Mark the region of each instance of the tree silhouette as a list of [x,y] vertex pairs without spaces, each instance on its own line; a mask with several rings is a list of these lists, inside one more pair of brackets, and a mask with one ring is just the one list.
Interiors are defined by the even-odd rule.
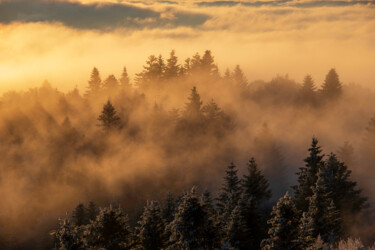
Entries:
[[95,66],[92,71],[90,79],[88,83],[89,83],[88,89],[86,93],[87,95],[97,93],[101,90],[101,80],[99,72],[97,68]]
[[176,55],[174,50],[173,49],[170,53],[170,57],[167,60],[167,64],[165,68],[165,77],[168,78],[174,78],[178,76],[180,71],[180,68],[178,64],[178,59]]
[[118,116],[114,107],[109,100],[108,101],[103,107],[102,113],[98,118],[99,122],[100,120],[100,125],[98,126],[101,126],[105,129],[103,130],[109,131],[120,127],[120,117]]
[[338,97],[342,94],[342,86],[340,82],[339,77],[335,69],[331,69],[326,76],[324,83],[322,87],[321,92],[323,96],[326,100],[334,99]]
[[130,79],[127,72],[127,68],[125,67],[124,67],[119,82],[120,80],[121,87],[124,89],[129,89],[131,85],[130,84]]

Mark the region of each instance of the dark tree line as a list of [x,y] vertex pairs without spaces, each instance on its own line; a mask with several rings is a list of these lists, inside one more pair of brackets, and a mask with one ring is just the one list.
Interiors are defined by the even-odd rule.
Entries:
[[362,195],[355,182],[350,180],[351,171],[331,153],[325,160],[316,138],[313,138],[308,157],[305,160],[305,166],[300,168],[298,174],[298,184],[293,187],[296,195],[292,196],[287,192],[272,208],[271,214],[267,214],[268,201],[272,194],[267,180],[252,157],[247,165],[247,172],[242,178],[238,178],[238,171],[233,162],[227,167],[222,187],[217,198],[213,199],[207,190],[201,194],[196,186],[174,198],[170,193],[161,204],[155,201],[147,203],[136,225],[131,227],[127,216],[122,208],[106,207],[97,212],[95,205],[91,202],[86,210],[82,203],[76,207],[71,217],[62,220],[60,228],[52,233],[56,239],[56,248],[69,249],[103,248],[108,249],[315,249],[318,243],[330,248],[336,248],[340,242],[349,236],[345,222],[362,211],[366,204],[366,199]]

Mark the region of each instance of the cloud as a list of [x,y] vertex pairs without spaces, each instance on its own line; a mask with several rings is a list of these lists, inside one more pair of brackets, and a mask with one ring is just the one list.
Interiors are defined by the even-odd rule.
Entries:
[[165,27],[188,26],[194,27],[203,24],[209,17],[208,15],[179,11],[175,11],[172,18],[163,18],[163,12],[154,10],[149,8],[143,8],[127,4],[117,3],[98,3],[84,4],[76,2],[50,1],[40,1],[17,0],[15,1],[6,1],[0,2],[0,23],[6,24],[14,22],[22,22],[26,23],[35,22],[60,22],[67,26],[79,29],[113,30],[117,28],[138,29],[147,27],[151,28],[160,27]]

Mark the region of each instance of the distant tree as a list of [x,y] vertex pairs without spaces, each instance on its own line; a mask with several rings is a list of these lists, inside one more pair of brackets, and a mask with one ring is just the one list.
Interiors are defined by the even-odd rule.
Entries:
[[306,75],[303,81],[303,83],[298,95],[299,101],[298,99],[299,103],[309,104],[312,105],[316,105],[317,103],[317,94],[315,85],[311,75]]
[[86,240],[87,244],[87,248],[94,249],[98,249],[102,248],[110,250],[111,249],[130,249],[133,245],[133,237],[128,221],[128,216],[124,214],[121,208],[114,208],[111,206],[101,209],[99,214],[94,221],[91,222],[88,226],[85,233],[87,236]]
[[248,169],[247,167],[248,173],[248,175],[244,175],[242,181],[242,183],[243,193],[252,198],[256,204],[260,204],[263,201],[268,200],[270,199],[272,195],[272,191],[270,190],[268,181],[264,176],[260,170],[258,170],[258,168],[254,158],[252,157],[248,163]]
[[142,249],[153,250],[163,249],[166,244],[165,232],[164,234],[165,226],[164,221],[163,221],[160,208],[158,203],[154,201],[147,204],[142,215],[141,216],[136,229],[138,239]]
[[334,99],[340,96],[342,92],[342,86],[340,82],[339,77],[335,69],[331,69],[326,76],[324,83],[322,87],[321,92],[324,98],[328,100],[329,99]]
[[129,89],[131,85],[130,84],[130,79],[127,72],[127,68],[125,67],[124,66],[123,71],[120,78],[120,83],[122,88],[125,89]]
[[85,206],[84,208],[84,204],[80,203],[81,204],[78,204],[76,208],[73,210],[72,215],[72,220],[75,225],[78,226],[84,225],[88,223],[88,221]]
[[136,81],[139,86],[146,89],[156,82],[161,80],[164,74],[165,66],[164,61],[161,55],[160,54],[158,58],[154,55],[151,55],[146,62],[146,65],[142,67],[144,68],[142,72],[138,74],[136,74]]
[[240,198],[241,190],[240,180],[237,175],[237,171],[236,167],[232,161],[226,170],[226,175],[224,178],[224,182],[222,185],[221,192],[217,200],[217,205],[218,211],[225,223],[228,219],[233,210],[237,205]]
[[200,53],[196,53],[192,58],[193,59],[189,60],[190,64],[190,71],[194,73],[200,71],[201,67],[202,60],[200,55],[198,54]]
[[170,53],[170,57],[167,60],[167,64],[165,68],[165,77],[168,78],[173,78],[178,76],[180,71],[180,68],[178,64],[178,59],[176,55],[174,50],[173,49]]
[[218,71],[218,67],[215,65],[213,56],[212,55],[210,50],[206,50],[201,60],[201,68],[202,72],[205,76],[209,76],[218,77],[219,75]]
[[310,155],[304,159],[305,166],[299,168],[299,172],[297,173],[298,177],[298,185],[292,187],[295,193],[295,200],[297,209],[303,212],[307,212],[309,205],[308,198],[312,196],[314,187],[318,178],[318,174],[319,170],[323,167],[323,159],[324,155],[321,154],[322,150],[318,144],[318,138],[313,137],[312,141],[311,146],[308,150]]
[[239,65],[236,65],[235,69],[234,70],[232,76],[233,81],[234,79],[235,84],[241,87],[246,87],[248,85],[248,81],[247,81],[246,77],[243,72]]
[[347,166],[352,167],[354,167],[356,162],[356,160],[354,154],[354,147],[350,143],[346,141],[343,146],[339,147],[337,154],[340,160],[344,162]]
[[183,113],[183,117],[190,121],[195,122],[201,122],[203,117],[202,110],[201,105],[202,107],[202,101],[201,101],[199,93],[197,91],[196,87],[193,87],[190,95],[188,98],[189,102],[187,103],[186,104],[185,109]]
[[88,83],[89,83],[88,89],[86,94],[90,94],[99,92],[101,89],[101,80],[100,75],[98,69],[94,67],[92,71],[90,79]]
[[268,250],[271,249],[297,249],[300,244],[298,240],[298,227],[299,223],[298,218],[298,213],[293,200],[287,192],[284,197],[281,198],[273,208],[271,213],[272,217],[268,222],[271,227],[268,233],[269,234],[268,238],[262,241],[262,249]]
[[229,116],[225,114],[222,110],[216,103],[213,99],[210,102],[203,106],[202,111],[205,117],[206,129],[207,132],[214,134],[219,137],[222,137],[225,133],[228,130],[232,128],[231,120]]
[[106,79],[103,84],[103,87],[108,91],[114,91],[118,89],[119,85],[118,81],[114,75],[109,75]]
[[105,129],[103,130],[109,131],[115,128],[119,128],[120,124],[120,117],[118,116],[114,107],[108,99],[107,105],[106,103],[103,107],[102,113],[99,117],[98,119],[101,123],[99,124]]
[[227,68],[224,74],[224,77],[223,77],[225,81],[230,82],[232,79],[232,74],[231,74],[229,69]]
[[168,192],[167,196],[161,209],[161,213],[164,220],[165,224],[168,224],[173,220],[175,212],[176,212],[177,206],[175,199],[172,194],[171,192]]

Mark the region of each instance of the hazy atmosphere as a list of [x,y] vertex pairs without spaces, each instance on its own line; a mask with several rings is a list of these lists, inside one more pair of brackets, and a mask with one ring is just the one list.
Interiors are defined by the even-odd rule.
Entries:
[[312,1],[308,0],[252,1],[116,1],[0,0],[0,197],[0,249],[310,249],[375,249],[375,23],[375,1]]

